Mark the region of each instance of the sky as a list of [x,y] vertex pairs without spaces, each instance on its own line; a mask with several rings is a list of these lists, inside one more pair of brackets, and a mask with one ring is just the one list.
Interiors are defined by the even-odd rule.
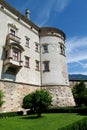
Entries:
[[30,14],[30,18],[32,22],[41,27],[55,27],[63,31],[66,35],[66,54],[68,69],[68,73],[71,74],[82,74],[87,75],[87,0],[6,0],[7,2],[19,11],[24,15],[25,15],[25,9],[29,9],[31,13]]

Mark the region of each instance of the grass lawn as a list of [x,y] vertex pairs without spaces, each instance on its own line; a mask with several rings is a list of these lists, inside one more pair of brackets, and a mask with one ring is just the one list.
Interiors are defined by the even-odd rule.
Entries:
[[73,113],[69,114],[65,113],[66,114],[60,114],[56,113],[54,114],[43,114],[41,118],[37,118],[34,116],[24,116],[14,117],[4,118],[0,119],[0,130],[59,130],[57,129],[65,126],[66,126],[75,122],[84,118],[85,117],[87,116],[83,116],[76,114],[71,114]]

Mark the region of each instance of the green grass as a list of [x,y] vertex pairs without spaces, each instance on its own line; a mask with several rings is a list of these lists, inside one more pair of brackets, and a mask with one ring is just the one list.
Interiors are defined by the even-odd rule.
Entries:
[[64,113],[66,114],[60,114],[56,113],[54,114],[43,114],[41,118],[37,118],[34,116],[30,116],[14,117],[4,118],[0,119],[0,130],[58,130],[58,128],[61,128],[68,125],[73,123],[84,118],[85,117],[87,116],[83,116],[76,114],[70,114]]

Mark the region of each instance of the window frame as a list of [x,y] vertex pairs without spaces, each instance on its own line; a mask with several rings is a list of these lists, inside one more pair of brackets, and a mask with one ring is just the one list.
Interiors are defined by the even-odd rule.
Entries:
[[60,45],[60,54],[65,56],[65,46],[61,44]]
[[16,33],[16,32],[13,28],[10,28],[10,35],[11,33],[14,37]]
[[12,58],[14,61],[20,61],[21,59],[20,55],[21,56],[20,54],[22,53],[20,51],[14,48],[13,47]]
[[40,71],[40,61],[36,60],[35,59],[36,63],[36,69],[34,70],[39,71]]
[[25,57],[25,66],[26,68],[30,68],[30,57],[26,56]]
[[48,53],[48,44],[44,44],[43,47],[43,53]]
[[35,51],[38,52],[40,51],[39,43],[36,43],[35,41]]
[[44,67],[44,68],[43,72],[49,72],[50,70],[50,61],[43,61]]
[[25,37],[26,41],[25,42],[25,46],[28,48],[30,48],[30,37],[29,39],[26,35]]

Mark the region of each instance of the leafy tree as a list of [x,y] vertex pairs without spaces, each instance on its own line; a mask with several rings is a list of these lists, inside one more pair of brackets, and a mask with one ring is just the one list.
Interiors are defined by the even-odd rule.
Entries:
[[38,117],[40,117],[42,112],[48,108],[51,104],[52,100],[52,98],[49,93],[48,91],[42,90],[35,90],[37,91],[30,93],[32,94],[28,94],[28,95],[24,97],[23,102],[23,106],[22,107],[26,109],[30,109],[32,112],[32,110],[37,113]]
[[4,102],[3,99],[4,95],[1,89],[0,92],[0,108]]
[[83,105],[87,106],[87,90],[86,86],[83,81],[80,81],[79,85],[77,82],[75,85],[72,90],[75,100],[77,106],[82,106]]

